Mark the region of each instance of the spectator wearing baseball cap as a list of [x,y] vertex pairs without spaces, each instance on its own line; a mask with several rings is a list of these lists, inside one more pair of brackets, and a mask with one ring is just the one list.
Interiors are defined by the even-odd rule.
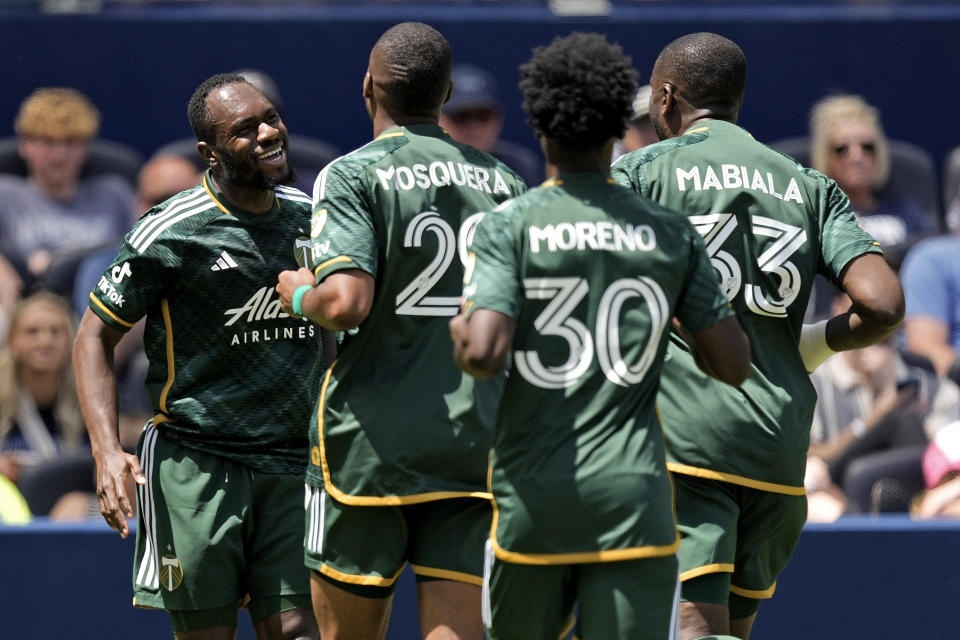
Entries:
[[614,161],[624,154],[644,147],[659,141],[649,116],[649,105],[652,89],[650,85],[643,85],[638,90],[633,102],[633,113],[623,137],[615,143],[613,155]]
[[545,179],[542,164],[538,156],[525,147],[500,139],[504,121],[503,105],[500,100],[496,81],[491,74],[476,66],[465,64],[453,66],[451,74],[453,90],[450,100],[443,106],[439,123],[457,141],[471,145],[499,159],[520,175],[529,186],[536,186]]

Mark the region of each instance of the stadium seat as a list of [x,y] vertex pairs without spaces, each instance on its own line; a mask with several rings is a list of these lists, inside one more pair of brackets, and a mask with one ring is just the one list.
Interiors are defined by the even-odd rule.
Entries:
[[89,452],[42,462],[24,468],[21,473],[18,486],[34,516],[46,516],[60,497],[72,491],[96,492],[95,463]]
[[[935,222],[938,229],[943,230],[944,226],[940,197],[937,186],[937,176],[933,156],[929,152],[915,144],[898,140],[888,140],[888,147],[890,155],[890,178],[880,193],[882,198],[902,198],[916,201]],[[769,146],[792,157],[805,166],[810,166],[810,142],[807,136],[799,136],[771,142]],[[960,180],[960,154],[957,154],[957,175]]]
[[[91,142],[89,154],[81,173],[82,177],[106,174],[117,174],[128,180],[131,185],[135,186],[138,172],[143,163],[143,155],[132,147],[122,143],[101,139],[96,139]],[[0,140],[0,173],[5,173],[23,176],[27,175],[26,165],[18,151],[18,139],[12,136]]]

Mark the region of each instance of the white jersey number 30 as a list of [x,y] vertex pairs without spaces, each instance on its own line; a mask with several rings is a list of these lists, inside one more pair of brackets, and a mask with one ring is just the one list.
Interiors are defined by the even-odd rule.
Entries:
[[[514,369],[530,383],[541,388],[558,389],[572,387],[586,372],[592,363],[595,349],[600,368],[608,380],[618,385],[627,386],[638,383],[643,379],[653,362],[660,344],[660,338],[670,318],[669,304],[660,286],[650,278],[642,276],[638,278],[624,278],[611,283],[605,290],[599,302],[594,335],[582,322],[571,315],[590,290],[587,281],[578,277],[529,278],[524,280],[526,298],[536,300],[550,300],[534,322],[534,327],[541,335],[561,337],[568,344],[569,356],[562,365],[545,366],[535,350],[515,351],[514,356]],[[639,361],[629,366],[623,359],[620,343],[620,322],[621,310],[625,302],[632,297],[641,297],[648,307],[651,324],[651,332]]]

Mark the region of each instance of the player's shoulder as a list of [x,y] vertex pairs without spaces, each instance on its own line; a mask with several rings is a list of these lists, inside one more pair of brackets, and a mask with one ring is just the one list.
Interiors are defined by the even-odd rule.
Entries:
[[542,184],[506,201],[493,210],[499,212],[504,216],[515,217],[524,215],[536,209],[549,208],[565,196],[565,191],[556,187],[560,184],[558,181],[548,180]]
[[280,185],[275,188],[275,194],[281,206],[291,207],[296,210],[303,210],[309,213],[312,205],[312,200],[308,195],[299,189],[290,186]]
[[340,183],[353,181],[362,177],[371,165],[376,165],[380,163],[398,148],[405,144],[405,140],[400,135],[393,135],[388,132],[361,146],[331,161],[320,171],[314,185],[314,200],[322,198],[328,187]]
[[211,221],[225,214],[218,203],[201,184],[176,195],[146,211],[135,224],[127,237],[127,244],[139,253],[143,253],[156,243],[157,239],[183,238],[188,236]]

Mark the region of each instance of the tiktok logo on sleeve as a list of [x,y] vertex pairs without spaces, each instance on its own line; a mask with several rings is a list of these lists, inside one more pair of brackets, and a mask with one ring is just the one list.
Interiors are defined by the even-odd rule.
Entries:
[[124,262],[123,264],[114,267],[111,272],[111,277],[114,283],[119,284],[126,277],[132,275],[132,270],[128,262]]

